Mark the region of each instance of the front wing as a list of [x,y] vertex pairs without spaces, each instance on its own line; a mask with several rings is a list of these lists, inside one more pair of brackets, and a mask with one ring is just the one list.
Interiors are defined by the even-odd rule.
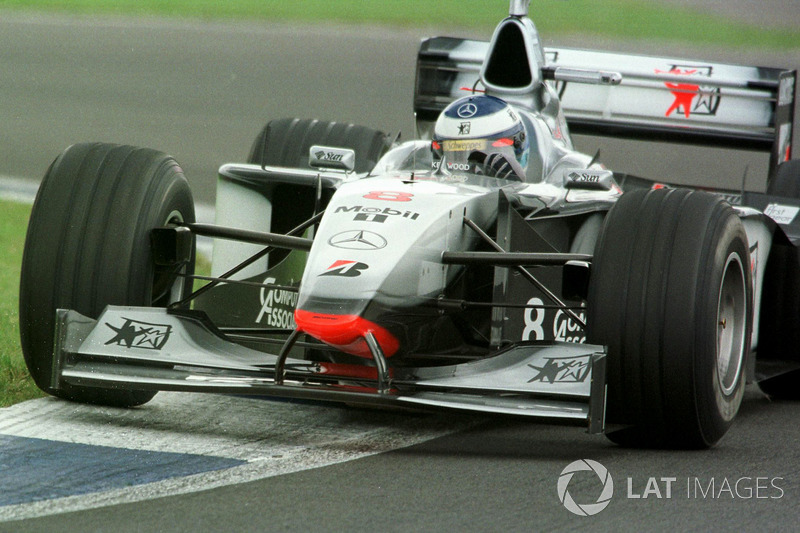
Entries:
[[165,390],[257,395],[345,402],[350,404],[419,409],[438,408],[529,417],[585,424],[590,433],[604,431],[606,385],[604,349],[600,346],[566,343],[521,343],[479,360],[444,366],[409,368],[390,367],[374,366],[319,362],[268,354],[231,342],[198,312],[172,312],[159,308],[109,306],[96,321],[71,310],[57,310],[53,385],[56,390],[69,385],[142,390]]

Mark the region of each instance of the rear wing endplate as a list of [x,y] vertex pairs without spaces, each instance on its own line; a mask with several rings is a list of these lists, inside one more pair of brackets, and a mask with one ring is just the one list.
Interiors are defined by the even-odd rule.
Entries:
[[[772,152],[770,175],[778,164],[791,158],[796,78],[796,71],[777,68],[750,67],[708,62],[563,48],[545,48],[546,63],[542,78],[552,78],[556,68],[582,69],[617,72],[623,76],[619,85],[590,85],[572,82],[549,82],[557,92],[571,131],[577,133],[696,144]],[[418,57],[414,104],[420,130],[424,135],[440,112],[449,102],[474,90],[482,90],[479,73],[489,47],[487,42],[435,36],[422,42]]]

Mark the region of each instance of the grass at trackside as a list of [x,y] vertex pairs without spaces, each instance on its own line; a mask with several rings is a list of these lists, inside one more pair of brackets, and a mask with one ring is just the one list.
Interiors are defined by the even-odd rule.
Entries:
[[[209,19],[235,19],[281,21],[331,21],[408,26],[464,27],[485,29],[487,34],[507,12],[509,3],[504,0],[244,0],[83,0],[0,0],[0,8],[18,9],[81,14],[91,13],[147,15]],[[655,2],[642,0],[533,0],[530,14],[544,35],[570,34],[608,36],[623,36],[636,39],[664,40],[732,47],[800,48],[800,30],[784,28],[766,30],[757,26],[725,19],[724,13],[708,14],[687,7],[662,5]]]
[[35,386],[27,371],[23,359],[19,342],[18,303],[19,278],[26,230],[31,206],[5,201],[0,201],[0,208],[3,214],[0,218],[0,290],[0,407],[43,395]]

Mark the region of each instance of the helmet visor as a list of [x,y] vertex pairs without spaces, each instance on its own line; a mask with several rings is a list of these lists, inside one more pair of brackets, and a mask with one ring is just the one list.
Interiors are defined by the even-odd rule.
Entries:
[[497,153],[502,154],[521,163],[527,154],[527,145],[524,141],[524,131],[514,136],[501,136],[490,139],[458,139],[434,140],[432,144],[434,159],[441,162],[439,168],[449,172],[468,172],[478,174],[484,174],[483,163],[488,155]]

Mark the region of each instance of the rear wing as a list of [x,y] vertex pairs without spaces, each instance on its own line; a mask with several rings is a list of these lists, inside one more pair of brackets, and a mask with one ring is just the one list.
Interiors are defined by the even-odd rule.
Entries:
[[[779,163],[791,158],[792,130],[797,72],[778,68],[749,67],[698,61],[562,48],[545,48],[546,65],[542,69],[543,79],[558,79],[559,70],[578,69],[594,71],[610,71],[621,74],[621,84],[591,85],[569,81],[548,81],[560,97],[562,109],[572,132],[579,133],[738,148],[752,150],[771,151],[770,177]],[[480,71],[489,48],[489,42],[443,37],[435,37],[422,41],[418,56],[414,104],[419,128],[424,135],[443,108],[454,99],[467,95],[469,90],[482,90]]]

